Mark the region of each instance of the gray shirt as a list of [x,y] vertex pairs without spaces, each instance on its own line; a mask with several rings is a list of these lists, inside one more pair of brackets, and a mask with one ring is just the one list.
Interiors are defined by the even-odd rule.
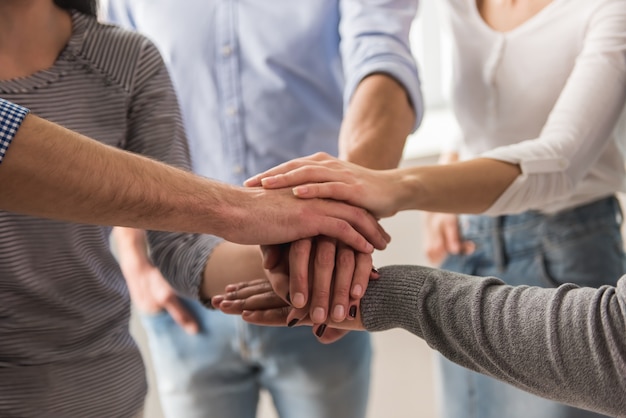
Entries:
[[400,327],[418,336],[449,359],[463,366],[499,379],[529,392],[564,403],[614,416],[626,416],[626,276],[619,281],[616,287],[582,288],[569,284],[553,289],[523,286],[512,287],[495,278],[481,278],[418,266],[391,266],[380,269],[381,279],[370,283],[361,307],[363,322],[367,330],[378,331]]

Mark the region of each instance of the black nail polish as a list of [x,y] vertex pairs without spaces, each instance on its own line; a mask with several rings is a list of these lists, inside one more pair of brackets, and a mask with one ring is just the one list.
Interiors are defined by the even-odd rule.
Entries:
[[297,318],[292,319],[290,322],[289,322],[287,326],[291,328],[292,327],[296,325],[299,321],[299,319]]
[[289,292],[287,293],[285,298],[287,302],[291,305],[290,293]]
[[378,274],[380,272],[374,267],[372,267],[371,271]]
[[352,305],[349,309],[349,316],[353,318],[356,318],[357,311],[357,307],[356,305]]
[[323,324],[321,325],[320,325],[316,332],[317,337],[321,338],[324,333],[327,326],[325,325],[327,324]]

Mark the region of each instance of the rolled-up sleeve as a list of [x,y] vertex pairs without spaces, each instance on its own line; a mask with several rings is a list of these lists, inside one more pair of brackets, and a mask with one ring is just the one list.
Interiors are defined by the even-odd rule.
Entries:
[[578,57],[574,68],[539,137],[486,152],[480,156],[517,164],[521,167],[522,174],[516,180],[485,213],[491,215],[517,212],[538,207],[545,202],[547,196],[552,200],[566,199],[572,194],[610,144],[613,132],[626,104],[626,10],[623,6],[623,1],[612,1],[597,10],[590,22],[582,50]]
[[0,164],[1,164],[8,149],[13,139],[27,114],[30,113],[28,109],[8,101],[0,98]]
[[400,83],[406,90],[416,115],[414,130],[419,126],[423,113],[423,104],[417,67],[409,46],[409,32],[417,11],[418,0],[341,0],[340,5],[341,20],[340,25],[341,48],[346,84],[344,95],[344,107],[347,107],[359,83],[367,76],[376,73],[388,74]]

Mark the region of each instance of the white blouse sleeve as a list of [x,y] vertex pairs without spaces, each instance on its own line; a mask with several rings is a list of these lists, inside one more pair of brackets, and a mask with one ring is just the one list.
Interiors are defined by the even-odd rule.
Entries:
[[554,200],[567,198],[589,171],[612,140],[612,134],[626,102],[626,0],[609,0],[598,3],[598,7],[590,18],[582,50],[560,96],[538,138],[528,140],[512,145],[500,147],[482,154],[483,157],[520,164],[522,173],[485,213],[491,215],[519,212],[536,207],[545,202],[547,196]]

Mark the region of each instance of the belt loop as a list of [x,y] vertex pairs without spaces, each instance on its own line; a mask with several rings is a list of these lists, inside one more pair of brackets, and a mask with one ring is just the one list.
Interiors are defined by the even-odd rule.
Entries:
[[503,216],[499,216],[494,219],[494,227],[492,230],[492,238],[494,250],[494,260],[497,268],[499,272],[503,273],[506,269],[508,262],[506,254],[506,247],[503,229],[505,217]]

